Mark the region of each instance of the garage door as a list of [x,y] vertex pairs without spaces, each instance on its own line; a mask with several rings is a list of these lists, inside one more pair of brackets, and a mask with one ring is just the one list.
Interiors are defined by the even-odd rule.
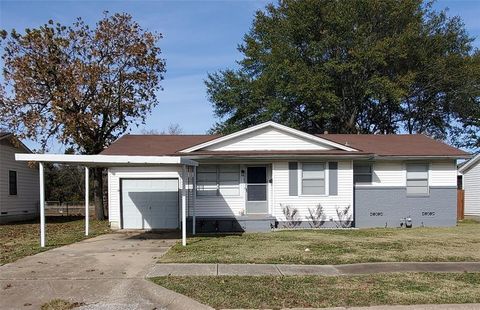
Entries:
[[178,228],[179,215],[178,206],[178,179],[122,179],[122,203],[123,225],[123,229],[174,229]]

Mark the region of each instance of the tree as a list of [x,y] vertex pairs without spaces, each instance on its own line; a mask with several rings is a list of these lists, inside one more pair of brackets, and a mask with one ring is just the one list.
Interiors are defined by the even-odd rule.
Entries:
[[471,43],[473,39],[468,36],[459,18],[448,18],[444,12],[435,12],[430,3],[424,3],[420,0],[360,0],[344,1],[284,0],[257,12],[250,31],[246,35],[238,49],[244,55],[237,69],[227,69],[209,75],[206,81],[207,93],[219,121],[211,131],[227,133],[265,121],[272,120],[312,133],[327,131],[338,133],[374,133],[421,132],[440,138],[445,138],[468,124],[471,134],[469,143],[479,145],[479,55],[474,53]]
[[147,129],[141,130],[142,134],[147,135],[179,135],[183,133],[183,129],[181,127],[178,123],[171,123],[166,130],[159,131],[155,129],[145,130]]
[[[4,79],[3,90],[0,94],[0,114],[4,122],[22,138],[28,138],[40,142],[45,149],[49,140],[54,139],[67,146],[75,147],[76,152],[83,154],[97,154],[127,130],[132,123],[138,125],[145,122],[145,117],[157,103],[156,92],[161,89],[159,84],[165,71],[165,62],[160,57],[161,49],[156,45],[161,38],[161,34],[145,31],[132,18],[129,14],[116,14],[109,16],[107,11],[105,17],[98,22],[95,28],[91,28],[80,18],[69,27],[51,21],[36,29],[26,29],[23,35],[13,29],[8,37],[6,31],[2,31],[3,43]],[[102,169],[93,169],[96,217],[102,219],[105,215],[102,199]]]

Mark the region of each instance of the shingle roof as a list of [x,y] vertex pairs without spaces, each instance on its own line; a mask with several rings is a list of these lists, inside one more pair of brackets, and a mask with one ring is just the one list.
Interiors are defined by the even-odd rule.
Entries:
[[[383,156],[450,156],[465,157],[470,154],[446,144],[423,135],[368,135],[346,134],[324,134],[316,136],[341,144],[347,145],[360,151],[355,155],[368,154]],[[128,155],[147,156],[178,155],[181,150],[221,137],[218,135],[125,135],[119,139],[101,153],[104,155]],[[284,155],[288,154],[309,155],[343,155],[352,154],[352,152],[338,150],[328,151],[295,151],[230,151],[229,152],[197,151],[188,154],[193,155],[220,155],[225,156],[248,155],[252,156],[257,155]]]
[[209,141],[219,137],[218,135],[124,135],[101,153],[103,155],[114,155],[153,156],[172,155],[179,151],[195,145]]
[[380,156],[468,156],[469,154],[461,150],[421,134],[408,134],[394,135],[396,134],[382,135],[354,134],[323,134],[318,136],[340,144],[345,144],[353,148],[366,152],[370,152]]

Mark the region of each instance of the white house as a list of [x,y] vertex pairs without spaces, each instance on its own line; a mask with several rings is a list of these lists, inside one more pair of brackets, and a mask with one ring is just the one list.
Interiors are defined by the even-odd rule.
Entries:
[[184,179],[181,165],[160,166],[150,165],[122,166],[110,167],[108,171],[109,205],[109,219],[113,228],[124,229],[168,229],[180,227],[179,192],[184,183],[186,188],[187,222],[195,221],[195,231],[267,231],[276,227],[369,227],[430,226],[452,226],[456,224],[456,186],[457,178],[456,159],[468,158],[469,154],[423,135],[348,135],[334,134],[312,135],[272,122],[268,122],[224,136],[192,135],[125,135],[100,154],[110,156],[170,156],[186,158],[198,163],[198,167],[187,167]]
[[39,205],[39,181],[38,168],[31,166],[26,162],[20,162],[15,160],[15,153],[30,153],[32,152],[11,133],[0,132],[0,223],[22,220],[32,219],[38,215]]
[[470,216],[480,216],[480,154],[478,154],[460,167],[459,171],[463,176],[464,201],[464,211],[465,215]]
[[[468,153],[422,135],[376,135],[334,134],[312,135],[272,122],[267,122],[225,136],[207,135],[125,135],[98,155],[63,155],[47,154],[17,155],[17,160],[26,161],[74,163],[88,167],[99,166],[108,167],[108,188],[109,220],[113,229],[181,229],[185,245],[187,228],[193,232],[264,231],[276,228],[291,227],[393,227],[452,226],[456,224],[456,211],[457,159],[471,157]],[[41,196],[40,203],[42,211],[43,201]]]

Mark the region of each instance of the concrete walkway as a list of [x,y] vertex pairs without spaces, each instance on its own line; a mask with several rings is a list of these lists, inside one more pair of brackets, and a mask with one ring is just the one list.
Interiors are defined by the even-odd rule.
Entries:
[[276,264],[156,264],[147,275],[147,277],[164,276],[172,275],[177,276],[258,276],[270,275],[279,276],[304,275],[340,276],[341,275],[355,275],[381,273],[404,272],[438,272],[442,273],[451,272],[480,272],[480,262],[444,262],[432,263],[406,262],[404,263],[366,263],[342,265],[298,265]]
[[0,309],[39,309],[41,305],[57,298],[86,304],[79,309],[212,309],[192,299],[159,286],[146,279],[147,272],[154,266],[156,261],[177,241],[176,236],[170,236],[166,234],[140,233],[114,233],[100,236],[24,258],[12,263],[0,266]]

